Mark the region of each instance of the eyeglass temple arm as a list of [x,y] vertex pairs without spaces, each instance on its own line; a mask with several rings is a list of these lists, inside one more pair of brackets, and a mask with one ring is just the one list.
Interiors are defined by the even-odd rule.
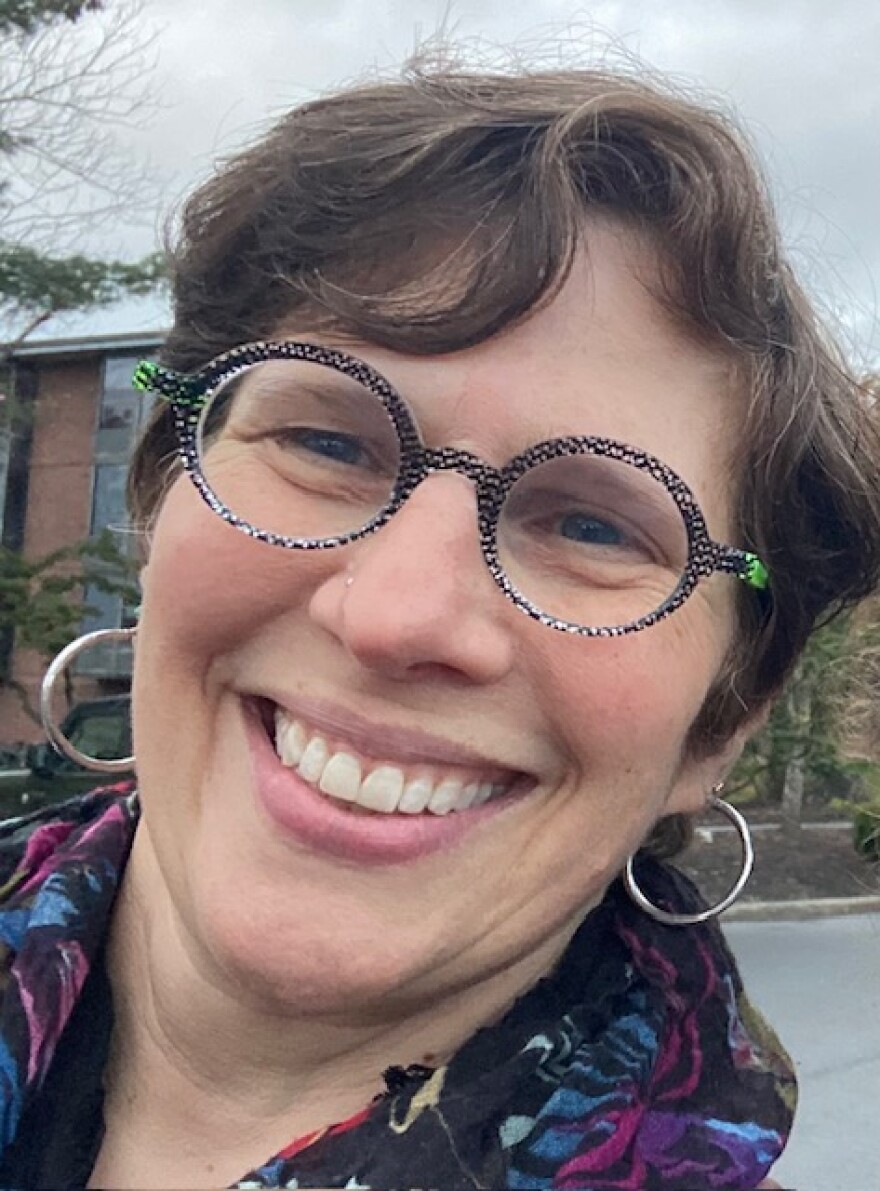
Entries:
[[760,591],[768,591],[770,584],[770,576],[768,568],[755,553],[732,547],[722,547],[722,552],[717,564],[717,569],[723,572],[733,574],[753,589]]
[[154,361],[142,360],[136,366],[132,379],[133,388],[143,392],[152,392],[175,406],[198,410],[204,403],[206,398],[204,384],[198,375],[190,376],[166,368]]

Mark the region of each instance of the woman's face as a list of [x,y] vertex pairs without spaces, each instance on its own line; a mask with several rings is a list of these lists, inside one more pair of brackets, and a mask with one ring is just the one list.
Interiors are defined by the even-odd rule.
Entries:
[[[428,478],[384,529],[347,547],[302,554],[256,543],[209,511],[187,478],[177,479],[159,514],[147,567],[135,683],[135,739],[145,820],[134,854],[155,885],[150,898],[168,907],[199,958],[266,997],[331,1014],[357,1003],[367,1014],[430,1001],[509,969],[537,976],[559,953],[572,931],[662,814],[697,809],[726,762],[721,756],[694,762],[683,751],[687,732],[723,659],[732,631],[733,579],[714,575],[672,616],[647,630],[617,639],[578,639],[523,616],[498,590],[480,554],[473,486],[463,476],[447,473]],[[455,446],[498,466],[537,440],[574,434],[617,438],[656,455],[689,482],[715,539],[729,539],[727,424],[731,385],[721,361],[676,332],[635,275],[651,262],[609,228],[596,228],[559,297],[519,327],[473,348],[440,357],[409,357],[360,343],[343,345],[382,372],[408,401],[428,446]],[[362,811],[321,792],[279,758],[261,711],[281,707],[308,743],[316,738],[392,783],[454,783],[496,791],[486,804],[445,814]],[[316,339],[293,322],[278,335]],[[321,746],[309,745],[316,774],[321,772]]]

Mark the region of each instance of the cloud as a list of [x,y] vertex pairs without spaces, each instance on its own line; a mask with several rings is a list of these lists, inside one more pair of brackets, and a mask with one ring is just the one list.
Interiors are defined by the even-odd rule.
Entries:
[[[285,109],[373,70],[391,70],[422,40],[442,28],[457,42],[483,39],[484,47],[517,45],[527,58],[583,64],[622,50],[713,94],[736,111],[764,158],[793,252],[811,286],[850,329],[858,355],[880,357],[876,289],[880,268],[880,6],[873,0],[774,0],[600,0],[574,16],[567,0],[533,0],[527,7],[500,0],[235,0],[146,0],[143,19],[158,30],[156,81],[163,107],[148,126],[131,135],[133,149],[154,159],[165,178],[169,205],[227,154]],[[156,225],[151,221],[140,235],[138,247],[147,246]]]

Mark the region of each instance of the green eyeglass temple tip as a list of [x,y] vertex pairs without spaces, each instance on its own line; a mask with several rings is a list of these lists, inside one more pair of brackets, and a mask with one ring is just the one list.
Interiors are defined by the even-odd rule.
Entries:
[[770,577],[768,569],[755,553],[747,552],[745,556],[746,562],[745,568],[741,573],[742,580],[755,590],[766,590],[769,586]]
[[139,391],[156,393],[159,397],[183,405],[199,408],[204,402],[205,398],[198,383],[186,376],[165,368],[153,361],[143,360],[138,363],[132,377],[132,386]]
[[159,371],[159,365],[151,361],[145,360],[140,360],[136,366],[132,378],[132,386],[137,390],[146,392],[152,391],[157,379],[157,375]]

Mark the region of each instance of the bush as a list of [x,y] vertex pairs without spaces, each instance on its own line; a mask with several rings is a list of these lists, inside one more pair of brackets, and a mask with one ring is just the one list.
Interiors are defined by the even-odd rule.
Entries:
[[854,844],[857,852],[871,862],[880,862],[880,801],[854,806],[853,811],[854,833]]
[[876,604],[839,618],[815,633],[782,696],[775,705],[764,729],[749,742],[727,786],[734,802],[790,807],[804,801],[826,805],[836,798],[856,803],[873,797],[873,788],[880,790],[880,766],[871,754],[876,745],[872,716],[876,716],[880,614]]

